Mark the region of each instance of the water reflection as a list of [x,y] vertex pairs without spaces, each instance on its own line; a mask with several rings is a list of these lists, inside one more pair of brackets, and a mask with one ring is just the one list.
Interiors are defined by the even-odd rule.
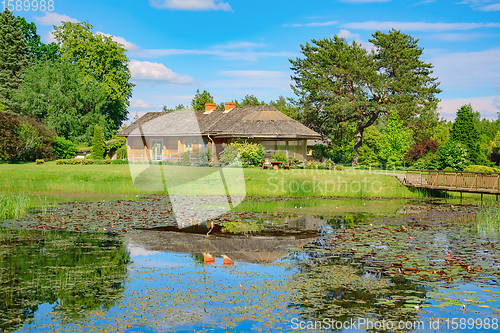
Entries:
[[102,234],[84,234],[64,232],[43,232],[0,229],[0,330],[13,330],[32,320],[35,313],[42,304],[50,304],[61,320],[66,321],[84,316],[85,311],[99,309],[109,309],[122,294],[124,289],[123,281],[127,273],[128,255],[120,238]]

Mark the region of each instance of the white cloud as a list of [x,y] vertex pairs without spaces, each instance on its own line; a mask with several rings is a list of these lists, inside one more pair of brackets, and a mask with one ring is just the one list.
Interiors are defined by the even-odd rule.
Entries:
[[500,80],[500,48],[474,52],[464,52],[448,53],[429,59],[434,66],[435,73],[441,82],[442,88],[456,90],[486,89],[495,88]]
[[194,81],[192,78],[188,76],[178,74],[174,72],[160,63],[153,63],[148,61],[144,61],[132,60],[129,65],[133,81],[134,80],[146,81],[159,82],[167,82],[177,84],[188,84]]
[[471,104],[474,111],[480,112],[482,118],[493,119],[498,119],[498,112],[500,112],[500,97],[496,96],[489,96],[487,97],[464,98],[450,99],[444,99],[439,103],[440,111],[442,117],[447,120],[451,120],[455,118],[457,110],[462,106],[467,104]]
[[45,36],[45,41],[50,44],[50,43],[55,42],[53,43],[58,43],[53,33],[55,31],[53,30],[49,31]]
[[112,40],[120,44],[122,44],[127,51],[133,51],[141,49],[136,45],[132,43],[127,41],[125,38],[121,37],[115,36],[98,31],[99,32],[96,32],[97,35],[101,35],[109,37],[111,37]]
[[359,34],[351,33],[350,31],[343,29],[341,29],[339,33],[336,35],[342,38],[350,39],[351,38],[359,38],[360,36]]
[[218,0],[150,0],[150,5],[155,8],[162,9],[178,10],[195,11],[207,11],[212,10],[233,11],[229,3]]
[[460,4],[469,4],[474,10],[485,11],[500,11],[500,3],[497,1],[492,1],[495,2],[491,4],[492,0],[464,0],[464,1],[457,3]]
[[295,57],[299,55],[292,52],[256,52],[252,51],[242,52],[227,51],[219,49],[199,50],[177,49],[141,49],[136,51],[132,51],[129,55],[139,58],[154,58],[173,55],[214,55],[229,60],[236,60],[255,61],[261,58],[274,57]]
[[436,23],[424,22],[407,22],[385,21],[369,21],[365,22],[354,22],[343,24],[342,27],[349,29],[374,30],[388,30],[393,29],[409,31],[440,31],[463,30],[467,30],[479,28],[496,28],[500,27],[500,23],[446,23],[440,22]]
[[315,27],[328,26],[335,25],[339,23],[338,21],[328,21],[326,22],[319,22],[301,23],[287,24],[283,24],[284,27]]
[[480,38],[483,38],[487,36],[486,34],[472,33],[444,33],[442,34],[434,34],[430,37],[440,40],[454,42],[461,42],[471,40],[476,40]]
[[54,12],[50,12],[44,11],[45,16],[40,17],[36,16],[33,16],[34,20],[42,25],[60,25],[62,21],[63,22],[67,22],[68,21],[73,23],[77,23],[78,21],[77,19],[64,15],[58,14]]
[[136,99],[131,103],[131,107],[136,108],[150,108],[151,106],[146,102],[140,99]]
[[486,6],[480,7],[481,12],[482,11],[500,11],[500,4],[491,4]]

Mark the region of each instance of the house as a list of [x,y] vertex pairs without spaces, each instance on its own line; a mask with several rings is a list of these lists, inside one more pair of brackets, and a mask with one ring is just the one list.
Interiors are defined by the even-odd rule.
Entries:
[[306,160],[306,142],[310,139],[321,139],[320,135],[302,124],[290,118],[273,107],[267,105],[236,107],[234,103],[225,103],[225,110],[216,110],[216,104],[206,103],[205,110],[197,111],[149,112],[116,135],[127,137],[128,155],[129,161],[161,160],[176,161],[182,160],[183,153],[190,151],[191,160],[195,161],[202,154],[209,152],[215,162],[223,149],[223,143],[228,143],[237,139],[243,139],[252,142],[260,143],[266,151],[266,160],[270,159],[272,154],[278,151],[284,152],[290,158]]

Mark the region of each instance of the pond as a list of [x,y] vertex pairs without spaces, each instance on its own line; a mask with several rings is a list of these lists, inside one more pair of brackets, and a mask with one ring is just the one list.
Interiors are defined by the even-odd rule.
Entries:
[[34,211],[22,219],[4,222],[0,231],[0,331],[67,332],[153,332],[342,331],[431,332],[464,331],[489,332],[499,328],[500,274],[500,254],[497,236],[476,222],[477,206],[434,202],[374,200],[352,200],[273,198],[249,198],[234,210],[198,227],[179,229],[169,211],[168,197],[152,196],[136,200],[64,203]]

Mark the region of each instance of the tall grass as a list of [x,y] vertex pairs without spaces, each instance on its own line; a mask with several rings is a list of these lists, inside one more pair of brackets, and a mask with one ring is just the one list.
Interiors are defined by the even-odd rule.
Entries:
[[0,220],[11,219],[16,219],[21,217],[27,214],[30,203],[30,197],[26,194],[23,193],[15,195],[16,194],[6,194],[0,193]]
[[500,237],[500,206],[488,206],[478,211],[476,216],[478,232],[482,235],[490,237]]

